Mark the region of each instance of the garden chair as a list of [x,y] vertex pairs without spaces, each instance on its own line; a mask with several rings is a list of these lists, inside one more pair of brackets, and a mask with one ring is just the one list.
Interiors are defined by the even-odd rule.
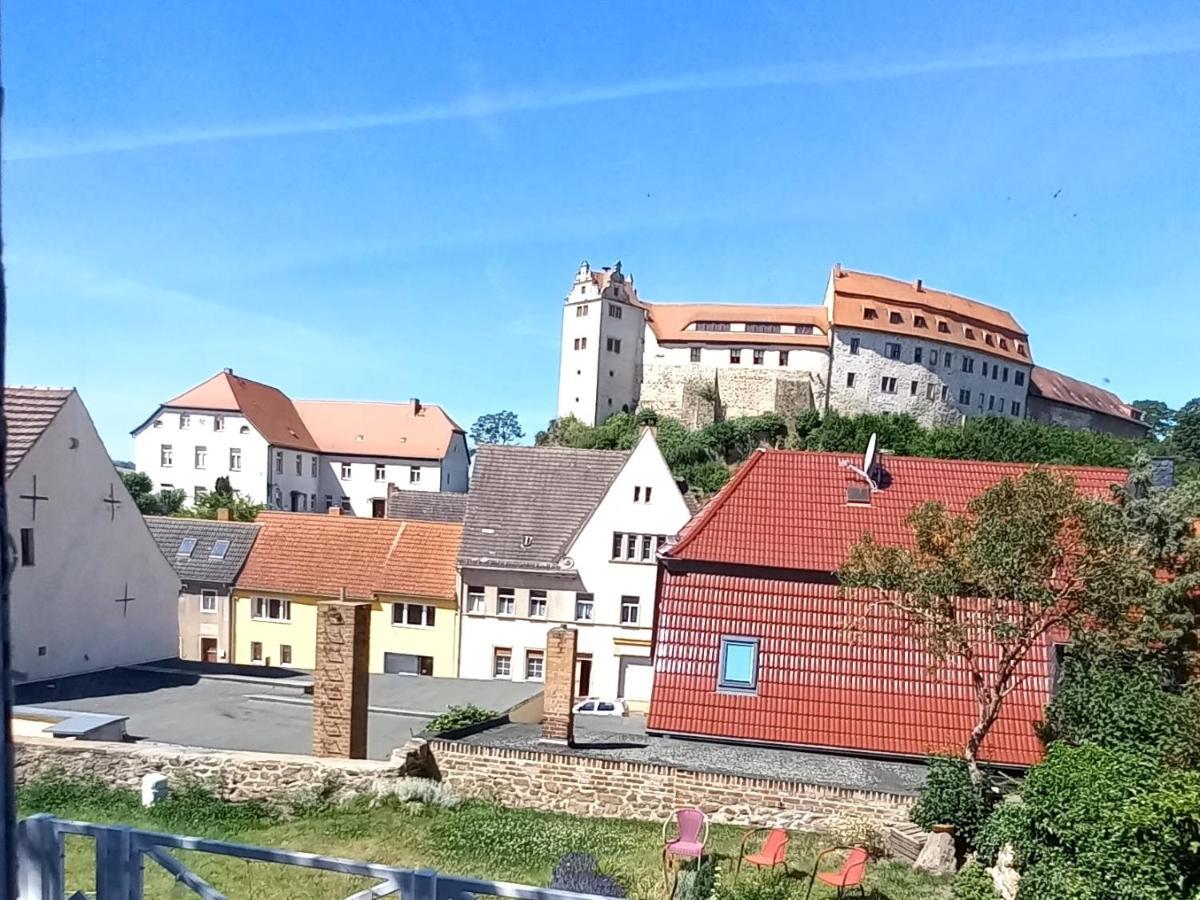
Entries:
[[810,896],[815,880],[820,880],[825,884],[836,889],[836,898],[843,898],[847,888],[858,888],[861,895],[865,897],[864,879],[868,854],[867,850],[861,847],[851,849],[840,869],[834,872],[820,872],[820,860],[826,855],[841,848],[831,848],[823,850],[817,856],[805,900]]
[[[789,840],[789,833],[782,829],[757,828],[746,833],[741,842],[734,876],[735,882],[740,874],[741,865],[745,862],[759,867],[772,869],[781,864],[788,871],[787,855]],[[749,852],[748,844],[757,837],[766,834],[765,839],[757,851]]]
[[669,860],[700,859],[708,836],[708,823],[706,815],[701,809],[693,808],[680,808],[675,814],[676,833],[674,838],[667,839],[671,820],[664,821],[663,830],[663,851],[664,867]]

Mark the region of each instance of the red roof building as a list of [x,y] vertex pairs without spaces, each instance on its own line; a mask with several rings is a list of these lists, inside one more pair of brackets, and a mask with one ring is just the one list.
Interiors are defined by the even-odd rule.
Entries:
[[[839,590],[835,573],[864,532],[882,543],[909,545],[913,537],[905,521],[911,510],[926,500],[940,500],[953,512],[963,512],[970,500],[1005,478],[1019,476],[1031,466],[884,456],[877,469],[880,488],[863,503],[861,478],[841,464],[855,461],[850,454],[759,450],[685,528],[677,542],[662,554],[653,647],[655,679],[647,727],[651,732],[899,757],[919,757],[949,749],[960,752],[976,719],[976,703],[964,670],[953,662],[939,665],[906,630],[905,623],[894,611],[871,602],[866,592]],[[1001,765],[1026,766],[1036,762],[1042,752],[1034,730],[1050,694],[1052,646],[1048,643],[1027,656],[1019,682],[982,749],[981,759]],[[1129,475],[1125,469],[1050,467],[1073,477],[1082,494],[1104,498]]]

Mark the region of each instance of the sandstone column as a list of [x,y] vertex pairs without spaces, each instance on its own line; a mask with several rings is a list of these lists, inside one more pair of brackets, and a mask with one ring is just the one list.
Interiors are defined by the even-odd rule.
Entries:
[[369,644],[370,602],[345,601],[343,592],[343,599],[319,602],[317,615],[316,660],[313,694],[313,747],[315,756],[358,758],[366,758],[369,685]]
[[548,633],[545,663],[544,711],[542,723],[542,741],[571,745],[573,741],[573,735],[576,668],[577,630],[564,626],[552,628]]

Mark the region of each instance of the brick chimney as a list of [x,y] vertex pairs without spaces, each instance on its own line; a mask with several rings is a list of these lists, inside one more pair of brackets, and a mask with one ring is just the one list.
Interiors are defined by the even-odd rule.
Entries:
[[313,690],[313,749],[316,756],[363,759],[367,754],[369,679],[370,602],[346,601],[344,587],[339,600],[321,601],[318,605],[316,631],[316,665]]
[[327,511],[328,515],[334,516],[338,516],[342,515],[343,511],[341,507],[337,505],[334,505],[329,507]]
[[221,507],[216,510],[216,521],[230,521],[230,510],[225,507]]
[[413,414],[417,415],[421,414],[423,408],[421,402],[418,398],[414,397],[410,400],[413,410]]
[[571,745],[573,741],[577,638],[579,633],[571,627],[559,626],[550,630],[547,635],[545,668],[544,706],[541,741]]

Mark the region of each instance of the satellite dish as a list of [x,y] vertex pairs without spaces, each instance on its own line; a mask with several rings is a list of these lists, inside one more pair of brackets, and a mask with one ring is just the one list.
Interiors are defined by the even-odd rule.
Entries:
[[869,439],[861,467],[848,460],[839,461],[839,466],[853,471],[864,479],[872,492],[878,491],[879,488],[872,474],[877,445],[877,435],[873,432]]
[[862,472],[870,473],[874,463],[877,445],[877,435],[873,432],[868,441],[864,457],[862,468]]

